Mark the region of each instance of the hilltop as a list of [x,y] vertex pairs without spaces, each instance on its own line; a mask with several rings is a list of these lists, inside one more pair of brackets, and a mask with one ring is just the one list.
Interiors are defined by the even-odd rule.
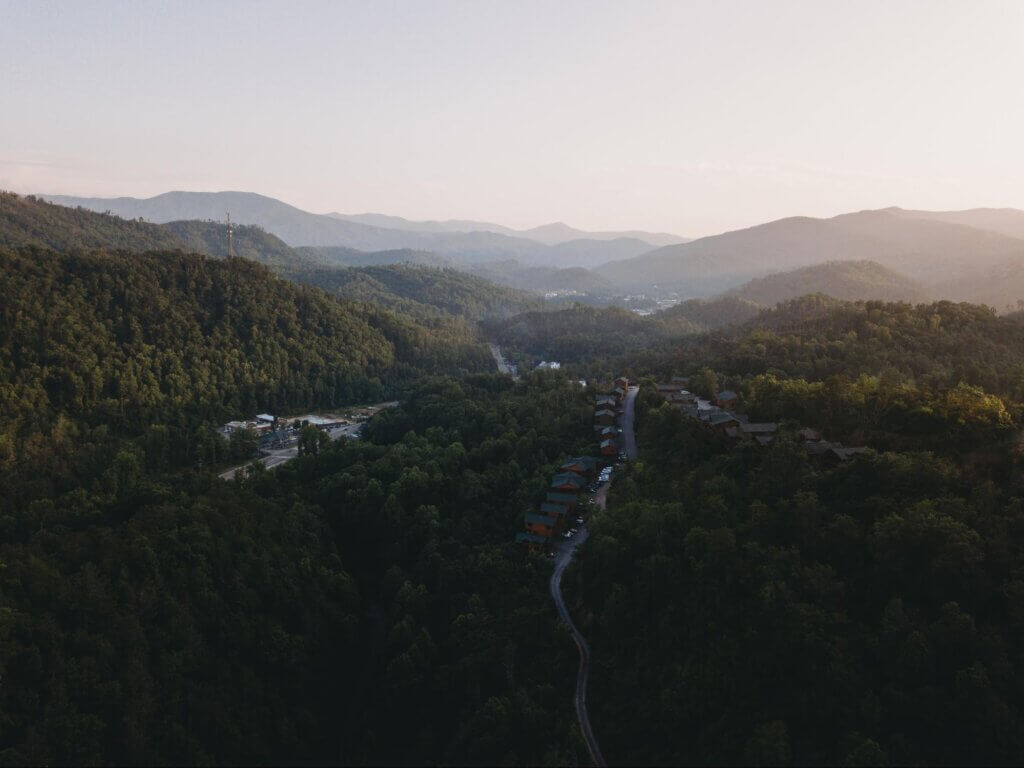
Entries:
[[38,198],[0,191],[0,244],[11,247],[32,246],[62,250],[107,248],[111,249],[144,250],[172,249],[181,247],[181,241],[167,229],[151,223],[48,203]]
[[755,279],[731,291],[727,295],[754,302],[763,306],[770,306],[806,294],[819,293],[845,300],[861,300],[906,301],[914,303],[926,300],[927,294],[919,283],[873,261],[834,261]]

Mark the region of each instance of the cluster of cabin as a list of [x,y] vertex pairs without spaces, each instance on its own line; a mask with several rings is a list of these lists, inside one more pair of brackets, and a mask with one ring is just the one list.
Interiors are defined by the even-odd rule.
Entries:
[[[657,384],[658,393],[673,407],[680,409],[689,416],[702,422],[728,440],[734,442],[751,441],[763,446],[770,444],[775,438],[779,425],[774,422],[751,422],[747,415],[734,410],[739,400],[738,394],[730,390],[723,390],[717,393],[712,400],[702,398],[685,389],[689,382],[686,377],[673,377],[670,382]],[[824,440],[818,430],[803,427],[797,433],[803,441],[808,456],[827,466],[847,461],[852,457],[867,450],[864,446],[853,447],[845,446],[841,443]]]
[[581,494],[594,484],[601,468],[609,459],[613,460],[618,455],[618,436],[616,425],[630,382],[624,377],[619,377],[614,381],[611,393],[596,395],[594,419],[600,445],[601,458],[586,456],[573,457],[563,462],[553,477],[544,500],[536,511],[527,512],[524,517],[524,531],[516,535],[516,542],[533,549],[547,549],[552,538],[559,536],[570,527],[568,522],[574,514]]
[[545,549],[549,546],[551,539],[560,536],[569,526],[570,516],[576,511],[580,495],[595,478],[601,463],[599,459],[587,456],[571,457],[561,464],[557,473],[553,476],[544,501],[540,503],[537,511],[527,512],[524,517],[525,531],[516,535],[516,542],[533,549]]
[[598,434],[601,455],[608,458],[613,458],[619,453],[617,423],[629,385],[628,378],[620,377],[614,380],[612,391],[608,394],[597,395],[595,401],[594,426],[595,430]]

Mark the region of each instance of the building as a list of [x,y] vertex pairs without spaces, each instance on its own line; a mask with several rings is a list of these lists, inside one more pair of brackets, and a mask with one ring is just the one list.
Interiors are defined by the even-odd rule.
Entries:
[[552,490],[572,492],[578,492],[585,487],[586,481],[581,477],[574,473],[562,473],[554,475],[550,487]]
[[618,452],[616,440],[612,439],[605,439],[600,444],[600,451],[603,456],[610,457],[616,456]]
[[568,511],[572,511],[577,506],[578,498],[576,493],[552,491],[546,494],[546,501],[552,503],[564,506]]
[[264,423],[273,424],[275,420],[275,416],[268,414],[264,413],[262,414],[257,414],[255,418],[258,422]]
[[301,426],[304,422],[319,429],[329,429],[336,426],[344,425],[348,423],[345,419],[338,418],[330,416],[321,416],[313,414],[296,417],[290,417],[286,420],[294,427]]
[[615,379],[614,384],[617,388],[627,389],[629,385],[629,379],[623,376],[621,376]]
[[535,535],[541,536],[547,539],[556,534],[557,518],[551,517],[546,515],[533,513],[525,513],[525,523],[526,531]]
[[736,403],[738,396],[736,393],[730,390],[723,390],[717,394],[715,402],[719,407],[726,408],[732,407]]
[[596,399],[595,405],[597,409],[607,408],[614,409],[617,404],[617,398],[613,395],[598,395]]
[[714,429],[725,434],[727,429],[732,428],[738,428],[740,423],[733,414],[720,410],[708,413],[705,417],[702,415],[701,419]]
[[543,549],[547,544],[548,540],[544,537],[536,534],[521,532],[516,535],[515,543],[525,546],[529,549],[536,550]]
[[596,411],[594,417],[596,423],[602,426],[613,426],[616,421],[616,413],[612,410],[605,408]]
[[824,466],[829,467],[843,463],[855,456],[867,451],[867,447],[845,447],[841,442],[818,441],[805,441],[805,449],[810,459],[818,462]]
[[553,531],[555,535],[559,534],[565,529],[567,520],[568,510],[565,506],[549,502],[543,502],[540,506],[540,514],[550,518],[554,521]]
[[752,439],[760,437],[765,437],[772,438],[777,431],[778,427],[777,423],[740,423],[738,427],[738,432],[739,436],[745,439]]
[[575,457],[568,460],[559,467],[559,472],[573,472],[582,476],[591,476],[597,471],[598,459],[587,456],[585,457]]

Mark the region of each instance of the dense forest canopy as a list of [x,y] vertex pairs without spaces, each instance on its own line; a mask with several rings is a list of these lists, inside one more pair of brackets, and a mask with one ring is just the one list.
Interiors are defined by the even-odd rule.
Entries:
[[[629,763],[876,764],[1014,764],[1024,757],[1020,602],[1024,544],[1024,477],[1008,436],[1006,415],[982,423],[980,439],[962,449],[977,454],[970,462],[960,450],[941,458],[926,450],[929,435],[973,433],[958,413],[943,414],[924,435],[901,432],[901,451],[870,451],[834,468],[813,461],[795,432],[799,420],[766,447],[747,442],[731,449],[702,424],[663,403],[651,388],[641,399],[640,459],[614,487],[608,512],[595,519],[577,578],[597,668],[592,675],[592,716],[609,760]],[[875,401],[846,401],[855,418],[874,419]],[[798,413],[801,418],[826,418],[812,400]]]
[[[0,658],[5,684],[0,687],[0,758],[7,763],[56,763],[577,764],[583,759],[568,696],[575,667],[574,650],[545,598],[548,567],[541,556],[526,556],[510,542],[525,508],[533,508],[565,452],[591,447],[590,398],[558,374],[537,375],[517,385],[497,375],[425,380],[412,390],[404,406],[384,412],[367,430],[364,441],[330,443],[272,473],[263,471],[229,485],[203,473],[128,473],[116,497],[85,488],[74,507],[33,506],[0,546],[2,560]],[[96,510],[86,526],[79,512],[85,504]]]

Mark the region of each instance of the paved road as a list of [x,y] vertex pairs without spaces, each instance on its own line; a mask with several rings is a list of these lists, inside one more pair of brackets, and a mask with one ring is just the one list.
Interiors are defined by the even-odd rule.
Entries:
[[626,454],[628,460],[634,460],[637,456],[637,451],[634,431],[635,401],[638,391],[638,386],[633,385],[628,387],[621,419],[623,449]]
[[606,765],[598,744],[593,734],[586,705],[586,692],[590,663],[590,650],[586,641],[573,622],[564,601],[560,585],[562,576],[577,549],[589,536],[584,526],[578,534],[568,540],[564,540],[556,550],[556,565],[550,581],[550,591],[560,618],[566,623],[577,646],[580,658],[574,702],[582,734],[594,765],[601,767]]

